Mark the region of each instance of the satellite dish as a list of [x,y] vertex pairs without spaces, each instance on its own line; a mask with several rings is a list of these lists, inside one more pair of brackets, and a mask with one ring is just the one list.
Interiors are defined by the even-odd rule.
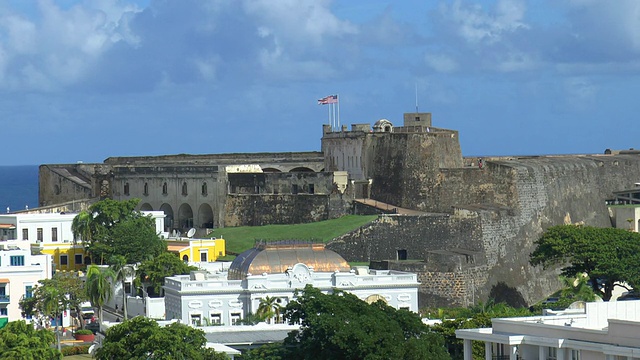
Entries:
[[187,237],[190,238],[191,238],[195,235],[196,231],[196,229],[195,228],[191,228],[187,233]]

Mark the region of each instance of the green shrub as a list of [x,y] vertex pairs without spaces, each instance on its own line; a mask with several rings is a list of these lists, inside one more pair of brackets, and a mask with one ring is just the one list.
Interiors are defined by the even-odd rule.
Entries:
[[89,352],[89,345],[84,345],[80,346],[75,346],[63,347],[61,350],[63,356],[67,356],[83,354],[88,354]]
[[94,333],[90,330],[86,329],[81,329],[76,331],[75,330],[75,334],[80,335],[90,335]]

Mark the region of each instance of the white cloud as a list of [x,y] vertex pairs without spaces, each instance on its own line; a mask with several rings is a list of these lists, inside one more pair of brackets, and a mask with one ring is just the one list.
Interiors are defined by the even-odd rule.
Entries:
[[426,64],[435,70],[435,71],[443,73],[452,73],[458,69],[458,64],[456,60],[450,56],[442,54],[428,54],[424,56]]
[[458,35],[470,43],[477,43],[482,42],[493,43],[501,40],[505,34],[528,27],[523,20],[526,8],[524,1],[518,0],[499,0],[493,13],[486,12],[480,5],[476,4],[467,5],[460,0],[456,0],[451,6],[443,5],[440,11],[455,24]]
[[0,66],[0,88],[23,88],[49,91],[73,83],[86,76],[91,64],[116,42],[121,41],[135,42],[135,38],[128,26],[129,15],[140,10],[134,5],[123,3],[117,0],[82,1],[66,9],[61,7],[52,0],[39,0],[34,10],[39,14],[30,20],[6,7],[3,12],[4,16],[0,17],[0,44],[3,50]]
[[247,13],[257,19],[259,25],[271,31],[280,39],[296,43],[319,45],[328,38],[357,34],[357,27],[347,21],[341,20],[332,13],[329,8],[329,2],[325,0],[282,0],[278,1],[266,0],[246,0],[243,4]]

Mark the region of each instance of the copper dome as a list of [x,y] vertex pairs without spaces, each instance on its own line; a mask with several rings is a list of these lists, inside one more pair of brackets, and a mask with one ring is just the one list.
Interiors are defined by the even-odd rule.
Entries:
[[271,243],[259,243],[253,248],[242,253],[236,257],[230,266],[228,273],[228,279],[233,280],[240,280],[245,278],[248,274],[259,275],[265,273],[270,274],[279,273],[283,273],[289,268],[298,263],[302,263],[310,267],[316,272],[350,271],[350,267],[346,261],[338,254],[330,250],[325,249],[324,244],[317,244],[294,242],[273,242]]

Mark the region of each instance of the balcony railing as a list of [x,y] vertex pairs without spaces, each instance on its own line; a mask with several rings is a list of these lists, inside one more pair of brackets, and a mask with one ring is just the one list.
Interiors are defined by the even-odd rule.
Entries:
[[0,303],[9,303],[10,301],[10,296],[8,295],[0,295]]

